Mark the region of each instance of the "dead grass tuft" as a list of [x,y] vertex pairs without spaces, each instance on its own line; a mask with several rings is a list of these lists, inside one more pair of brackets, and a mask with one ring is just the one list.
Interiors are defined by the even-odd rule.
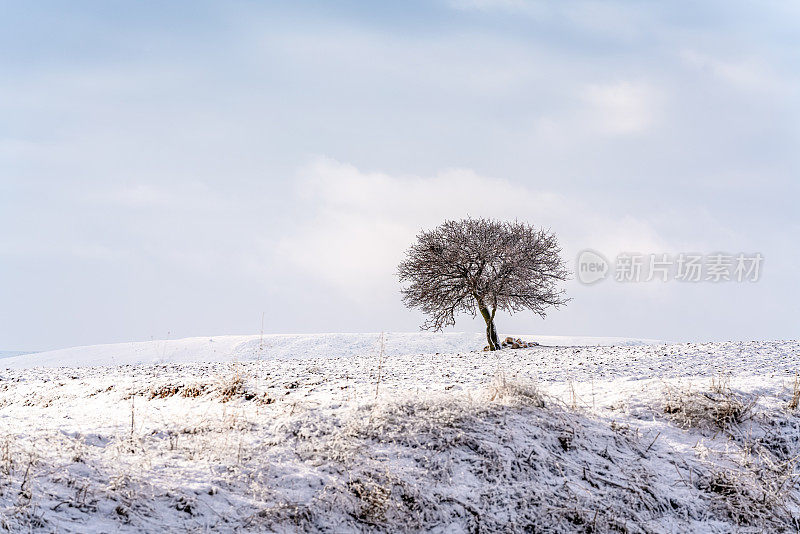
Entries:
[[359,520],[369,524],[380,523],[386,521],[386,512],[388,507],[391,494],[391,487],[372,477],[366,476],[362,476],[352,479],[347,483],[347,487],[352,494],[358,499],[358,509],[357,516]]
[[788,404],[788,408],[791,410],[796,410],[800,404],[800,373],[796,373],[793,383],[792,389],[792,393],[791,398]]
[[234,373],[212,384],[196,383],[186,385],[182,384],[165,384],[154,386],[142,393],[148,400],[159,399],[165,399],[176,396],[184,398],[197,398],[212,392],[221,402],[226,403],[239,398],[248,401],[256,401],[263,404],[269,404],[275,401],[265,393],[260,395],[248,388],[244,376],[238,373]]
[[178,385],[166,384],[167,385],[157,386],[150,390],[149,395],[149,401],[157,398],[160,399],[171,397],[179,393],[183,387],[182,385]]
[[745,421],[751,416],[753,407],[757,401],[757,397],[748,397],[735,392],[728,387],[717,382],[712,382],[712,386],[709,391],[679,391],[669,388],[665,391],[665,398],[662,411],[675,423],[684,429],[693,428],[699,428],[725,431]]
[[217,395],[221,402],[226,403],[238,398],[248,401],[255,401],[264,404],[270,404],[274,402],[274,399],[270,398],[266,392],[260,395],[247,387],[244,377],[237,372],[231,375],[226,379],[222,380],[217,386]]
[[243,525],[245,529],[252,529],[257,526],[268,528],[280,525],[285,527],[289,525],[294,527],[293,531],[297,531],[302,532],[311,530],[311,526],[315,517],[310,509],[306,504],[282,502],[273,506],[259,510],[257,513],[245,519]]
[[195,398],[199,397],[205,393],[206,389],[206,384],[192,384],[184,387],[181,391],[181,396],[185,398]]
[[533,382],[529,382],[517,380],[508,380],[504,373],[499,373],[488,388],[489,398],[491,402],[502,400],[514,400],[521,401],[526,404],[541,408],[545,407],[545,400],[544,396]]
[[699,481],[699,488],[713,496],[712,506],[736,524],[742,526],[757,526],[791,524],[794,520],[787,504],[791,484],[796,476],[792,468],[795,462],[775,464],[768,456],[761,455],[757,458],[745,458],[742,464],[732,468],[712,467],[704,478]]
[[246,390],[244,386],[244,379],[241,375],[237,373],[228,378],[228,379],[221,382],[218,387],[218,395],[222,402],[228,402],[235,398],[246,394]]

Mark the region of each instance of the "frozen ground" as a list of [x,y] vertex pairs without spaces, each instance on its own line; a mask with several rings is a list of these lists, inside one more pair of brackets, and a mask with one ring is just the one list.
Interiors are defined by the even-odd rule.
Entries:
[[[795,382],[800,356],[800,341],[728,343],[592,345],[600,340],[522,337],[553,346],[485,353],[470,350],[483,345],[481,335],[386,334],[382,357],[378,334],[330,334],[318,336],[225,337],[89,347],[3,359],[0,374],[0,524],[11,530],[73,532],[411,531],[460,532],[732,532],[797,531],[800,505],[794,462],[800,450],[799,390]],[[82,367],[87,362],[107,367]]]
[[[231,361],[273,358],[349,357],[374,354],[381,335],[376,333],[330,333],[326,334],[298,334],[202,337],[168,340],[97,345],[42,352],[4,361],[1,366],[12,368],[39,366],[83,366]],[[469,352],[483,347],[486,343],[485,333],[389,333],[384,335],[385,341],[384,347],[386,355]],[[522,336],[527,340],[536,341],[543,345],[569,346],[604,345],[635,345],[659,343],[655,340],[621,338],[546,336]]]
[[5,350],[5,351],[0,350],[0,359],[13,357],[26,354],[29,354],[29,352],[23,351],[9,351]]

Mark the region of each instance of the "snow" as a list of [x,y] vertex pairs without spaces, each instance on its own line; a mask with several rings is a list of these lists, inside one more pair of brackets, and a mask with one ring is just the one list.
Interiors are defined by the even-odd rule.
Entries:
[[[350,357],[373,353],[382,334],[378,333],[329,333],[325,334],[296,334],[199,337],[181,339],[109,344],[78,347],[44,352],[3,360],[2,366],[10,368],[41,366],[49,367],[70,366],[102,366],[171,363],[241,361],[268,358],[311,358],[323,355],[329,357]],[[484,333],[387,333],[385,349],[387,355],[467,352],[482,348],[486,343]],[[529,341],[536,341],[542,345],[565,346],[608,345],[634,345],[659,343],[655,340],[622,338],[515,335]]]
[[520,337],[542,343],[541,347],[485,353],[481,334],[388,334],[365,334],[233,336],[84,347],[3,359],[0,385],[0,524],[11,530],[52,532],[419,531],[674,532],[797,531],[800,505],[794,458],[800,454],[800,417],[793,405],[800,341],[652,344],[644,340]]
[[4,351],[0,351],[0,359],[4,358],[8,358],[22,355],[32,353],[29,351],[10,351],[6,350]]

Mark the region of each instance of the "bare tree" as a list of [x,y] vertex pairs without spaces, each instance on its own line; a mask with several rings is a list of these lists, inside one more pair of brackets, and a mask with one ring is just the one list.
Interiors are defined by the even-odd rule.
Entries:
[[554,233],[521,223],[468,218],[457,221],[447,221],[433,230],[421,232],[398,268],[399,280],[407,285],[402,289],[403,301],[408,308],[419,307],[428,317],[421,328],[439,330],[446,326],[454,325],[456,313],[481,314],[487,325],[487,338],[490,350],[498,350],[500,346],[494,320],[497,309],[512,313],[528,309],[544,318],[547,307],[564,305],[568,300],[557,286],[558,282],[566,280],[570,276],[560,255],[561,251]]

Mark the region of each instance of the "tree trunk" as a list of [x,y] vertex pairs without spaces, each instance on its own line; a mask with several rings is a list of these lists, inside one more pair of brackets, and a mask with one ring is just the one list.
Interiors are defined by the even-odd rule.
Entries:
[[493,315],[483,304],[479,303],[479,310],[485,321],[487,326],[487,339],[489,347],[491,351],[498,350],[501,348],[498,338],[496,329],[493,320]]
[[496,348],[495,350],[498,350],[502,348],[500,342],[499,343],[497,332],[493,320],[491,320],[490,324],[487,328],[487,335],[493,342]]

